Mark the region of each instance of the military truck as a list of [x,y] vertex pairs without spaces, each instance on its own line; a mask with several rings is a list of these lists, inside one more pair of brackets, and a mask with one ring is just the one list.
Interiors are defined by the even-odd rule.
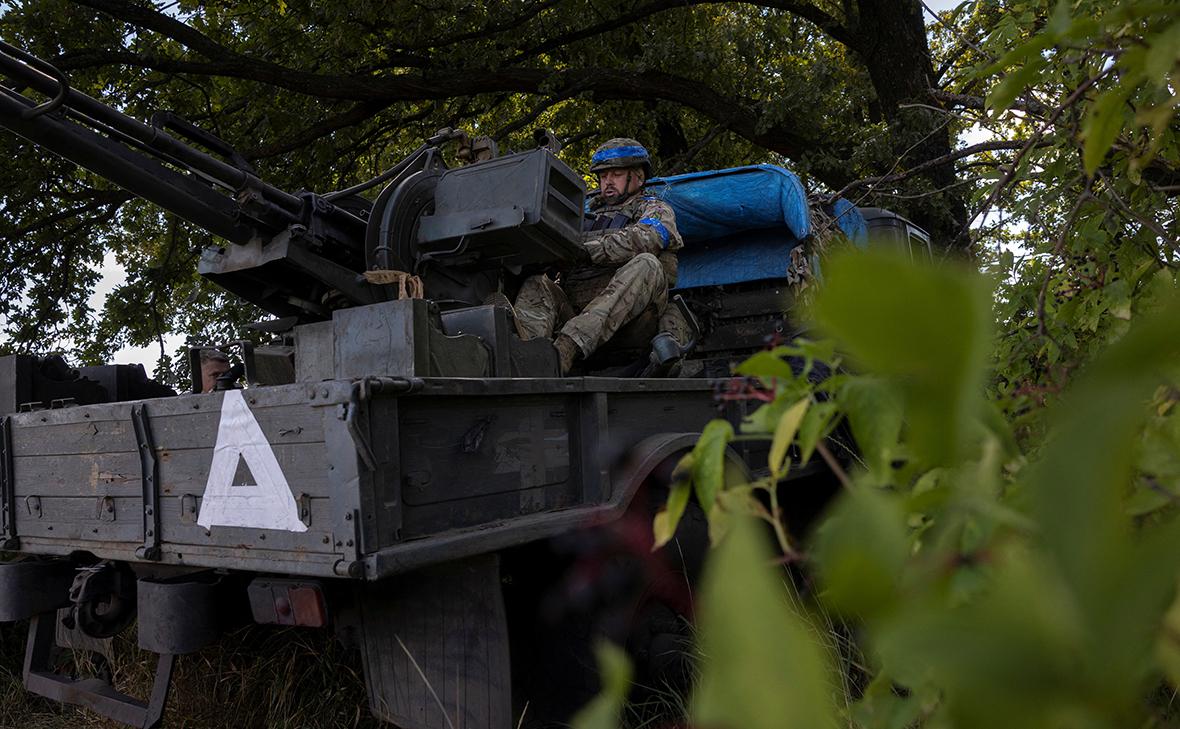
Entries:
[[[742,168],[653,180],[647,190],[673,204],[685,239],[676,303],[695,326],[689,342],[660,335],[653,320],[637,320],[571,377],[560,377],[551,343],[517,337],[510,307],[483,303],[532,272],[579,263],[586,191],[582,178],[545,147],[497,157],[459,131],[444,129],[383,175],[344,191],[290,194],[263,181],[230,145],[169,113],[143,124],[71,88],[64,73],[15,47],[0,42],[0,125],[218,236],[200,259],[199,273],[274,316],[259,326],[272,341],[226,348],[240,361],[213,392],[201,393],[195,359],[193,392],[177,394],[147,379],[140,366],[113,365],[72,369],[57,358],[0,357],[0,548],[14,558],[0,565],[0,621],[30,620],[24,682],[28,690],[140,728],[160,725],[176,658],[201,649],[240,622],[333,629],[360,649],[372,714],[406,729],[515,726],[527,701],[526,727],[560,722],[594,689],[587,648],[594,634],[606,633],[632,650],[641,676],[655,682],[676,671],[692,608],[690,587],[707,541],[700,518],[683,521],[677,549],[650,553],[650,522],[675,464],[712,417],[739,421],[761,401],[746,397],[758,384],[730,379],[731,363],[794,332],[787,313],[806,266],[811,212],[798,178],[777,166]],[[105,676],[76,677],[54,666],[56,646],[86,647],[135,625],[140,647],[159,656],[155,684],[149,697],[125,696]],[[814,513],[831,489],[830,474],[810,466],[791,471],[794,519]],[[732,469],[749,472],[765,464],[765,444],[743,443],[729,452]],[[863,240],[867,225],[855,207],[842,201],[830,213],[851,238]],[[442,150],[453,143],[472,163],[448,168]]]

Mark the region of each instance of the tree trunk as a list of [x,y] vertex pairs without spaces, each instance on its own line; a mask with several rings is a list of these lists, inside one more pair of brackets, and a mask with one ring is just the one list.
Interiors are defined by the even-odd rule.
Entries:
[[[886,120],[891,125],[893,152],[902,162],[897,171],[951,153],[951,140],[946,115],[927,109],[902,107],[909,103],[931,103],[929,91],[933,84],[933,71],[920,0],[857,0],[858,15],[853,24],[854,47],[865,63]],[[966,206],[958,188],[913,201],[906,211],[930,233],[935,244],[950,249],[965,249],[968,243]],[[957,181],[954,164],[933,167],[922,175],[933,189],[944,189]]]

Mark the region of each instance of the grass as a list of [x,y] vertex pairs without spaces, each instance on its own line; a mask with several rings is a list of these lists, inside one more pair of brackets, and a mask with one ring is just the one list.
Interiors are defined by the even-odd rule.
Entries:
[[[199,652],[178,658],[164,723],[170,729],[272,728],[277,729],[375,729],[382,725],[369,714],[358,654],[340,647],[328,630],[276,629],[253,626],[225,636],[222,641]],[[63,706],[24,691],[21,678],[27,623],[0,624],[0,729],[106,729],[120,726],[87,711]],[[114,683],[118,690],[144,699],[149,695],[154,675],[155,657],[137,649],[133,631],[127,631],[113,643]]]

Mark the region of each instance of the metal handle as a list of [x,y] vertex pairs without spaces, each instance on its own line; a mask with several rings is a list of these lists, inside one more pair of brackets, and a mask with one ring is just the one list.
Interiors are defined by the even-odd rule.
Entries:
[[46,75],[51,77],[58,83],[58,88],[52,99],[22,112],[21,117],[26,120],[32,119],[51,112],[62,106],[68,98],[70,88],[69,79],[64,73],[49,63],[5,42],[0,41],[0,51],[15,58]]

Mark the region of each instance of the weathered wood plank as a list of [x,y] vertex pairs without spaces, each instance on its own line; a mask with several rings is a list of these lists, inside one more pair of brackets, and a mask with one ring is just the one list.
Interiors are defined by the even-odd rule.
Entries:
[[[31,496],[18,501],[17,530],[23,536],[60,540],[85,540],[95,542],[143,542],[142,502],[139,498],[121,497],[45,497]],[[215,526],[210,530],[184,519],[185,505],[180,497],[166,497],[160,499],[161,541],[174,547],[193,545],[231,550],[258,548],[291,550],[298,553],[325,552],[334,550],[332,508],[329,498],[310,499],[310,524],[307,532],[291,532]],[[199,515],[200,498],[192,502],[191,519]]]
[[12,431],[12,447],[15,456],[23,456],[126,452],[136,452],[136,442],[128,408],[124,420],[87,420],[83,422],[59,423],[55,422],[37,423],[17,423],[14,417]]
[[[142,494],[141,467],[138,453],[116,452],[106,453],[45,456],[21,456],[14,458],[15,494],[19,498],[32,494],[43,496],[138,496]],[[294,495],[327,496],[330,492],[327,453],[322,444],[281,444],[271,447],[276,459]],[[160,491],[162,495],[203,494],[213,456],[213,448],[179,450],[157,448],[160,467]],[[244,463],[240,463],[234,483],[255,483]]]
[[133,452],[106,452],[89,454],[37,456],[30,455],[14,457],[13,464],[15,493],[19,499],[27,494],[82,496],[138,496],[142,495],[141,466],[138,454]]
[[31,494],[17,499],[16,527],[18,534],[59,539],[84,539],[100,541],[142,541],[143,530],[142,501],[140,497],[50,497]]
[[[245,549],[278,549],[289,550],[296,554],[293,558],[298,559],[297,554],[335,552],[331,500],[324,498],[311,498],[310,503],[311,520],[307,532],[291,532],[234,527],[214,526],[209,530],[193,522],[187,522],[182,519],[183,502],[181,497],[165,497],[160,500],[161,514],[161,536],[165,544],[177,549],[183,545],[194,545],[206,548]],[[199,513],[201,498],[195,499],[196,513]]]
[[[296,499],[302,492],[314,497],[331,495],[328,474],[328,455],[323,444],[282,444],[272,446],[272,451]],[[214,453],[213,448],[178,450],[157,449],[159,458],[160,494],[180,496],[184,494],[202,495],[205,490]],[[240,461],[233,483],[257,483],[250,475],[244,463]]]
[[[62,455],[105,452],[132,452],[137,449],[128,407],[123,419],[105,420],[90,418],[77,422],[65,422],[47,417],[46,422],[15,422],[13,430],[13,451],[15,455]],[[150,403],[148,409],[153,438],[158,447],[173,449],[194,448],[210,448],[216,441],[221,412],[215,409],[193,410],[172,414],[157,412]],[[270,443],[315,443],[323,440],[324,409],[298,404],[252,407],[252,412]]]

